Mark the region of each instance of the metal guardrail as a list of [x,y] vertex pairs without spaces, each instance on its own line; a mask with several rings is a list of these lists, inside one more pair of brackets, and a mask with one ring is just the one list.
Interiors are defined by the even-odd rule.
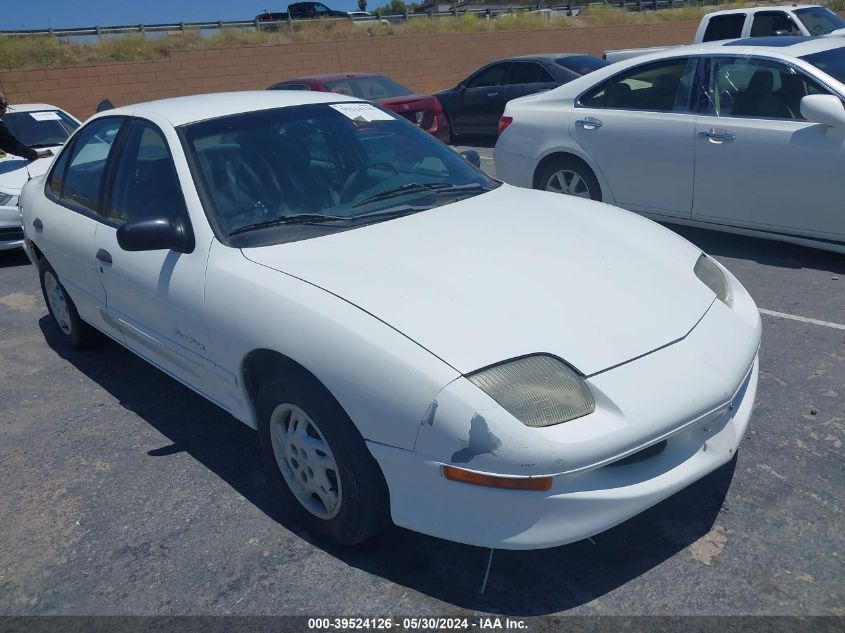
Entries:
[[[135,33],[141,34],[220,31],[230,29],[277,31],[286,28],[293,30],[299,25],[312,24],[319,21],[343,22],[348,21],[354,24],[383,23],[401,23],[413,20],[447,18],[470,14],[489,19],[500,17],[505,14],[529,13],[538,11],[536,7],[510,7],[504,6],[500,9],[474,9],[458,7],[448,12],[435,12],[392,14],[382,14],[378,10],[370,17],[348,17],[305,19],[290,19],[278,21],[261,20],[257,17],[251,20],[171,23],[167,24],[99,26],[60,29],[56,28],[0,31],[0,35],[25,36],[46,36],[62,38],[81,37],[97,37]],[[542,7],[539,11],[550,10],[561,15],[578,15],[583,9],[591,6],[626,9],[632,11],[642,11],[693,6],[718,6],[730,0],[622,0],[618,2],[580,2],[576,1],[561,5]],[[783,0],[763,0],[760,4],[783,3]]]

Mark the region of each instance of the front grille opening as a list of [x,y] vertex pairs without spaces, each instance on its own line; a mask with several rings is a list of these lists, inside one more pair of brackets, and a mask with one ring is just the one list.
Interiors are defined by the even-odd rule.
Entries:
[[8,228],[0,228],[0,240],[4,241],[7,240],[23,240],[23,231],[21,227],[10,227]]
[[608,464],[607,467],[624,466],[644,461],[653,457],[661,453],[667,447],[667,441],[665,439],[661,441],[620,460]]

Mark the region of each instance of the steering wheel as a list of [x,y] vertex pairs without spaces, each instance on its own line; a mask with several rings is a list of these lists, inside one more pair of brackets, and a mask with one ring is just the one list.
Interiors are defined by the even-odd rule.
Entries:
[[374,162],[363,166],[357,169],[350,174],[345,181],[341,193],[341,203],[347,203],[358,193],[363,189],[361,182],[370,168],[378,168],[392,173],[393,176],[399,176],[399,172],[393,165],[383,162]]

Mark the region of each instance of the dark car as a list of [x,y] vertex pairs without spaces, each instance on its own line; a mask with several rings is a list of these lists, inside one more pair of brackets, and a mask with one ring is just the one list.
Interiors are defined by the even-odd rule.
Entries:
[[445,110],[453,141],[458,135],[497,135],[499,122],[507,102],[518,97],[555,88],[592,71],[608,65],[604,60],[590,55],[558,53],[517,57],[496,61],[483,67],[453,88],[435,94]]
[[348,18],[348,13],[341,11],[332,10],[325,5],[319,2],[299,2],[288,5],[288,12],[267,12],[257,15],[256,18],[259,22],[274,22],[285,21],[289,19],[294,20],[316,19],[323,18]]
[[347,73],[304,77],[282,81],[267,88],[273,90],[306,90],[330,92],[353,96],[375,102],[400,115],[442,140],[448,140],[449,133],[445,115],[438,99],[430,95],[416,94],[411,90],[384,76],[367,73]]

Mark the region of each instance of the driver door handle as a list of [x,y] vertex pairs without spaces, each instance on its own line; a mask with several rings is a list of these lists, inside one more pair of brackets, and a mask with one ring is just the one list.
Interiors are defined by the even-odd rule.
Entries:
[[111,264],[113,260],[111,254],[107,251],[103,249],[99,249],[96,254],[97,259],[102,262]]
[[699,136],[706,139],[712,143],[719,144],[727,142],[731,142],[735,140],[736,136],[735,134],[727,130],[712,128],[710,130],[699,132]]
[[496,92],[491,92],[493,93],[487,93],[487,97],[489,97],[491,98],[496,96],[500,93]]
[[586,130],[594,130],[600,128],[603,124],[600,120],[594,117],[586,117],[583,119],[576,120],[575,125],[582,128]]

